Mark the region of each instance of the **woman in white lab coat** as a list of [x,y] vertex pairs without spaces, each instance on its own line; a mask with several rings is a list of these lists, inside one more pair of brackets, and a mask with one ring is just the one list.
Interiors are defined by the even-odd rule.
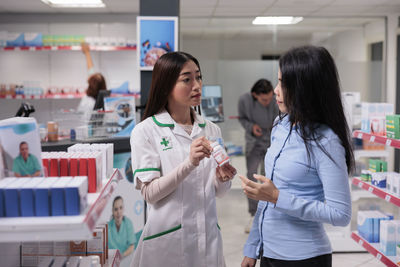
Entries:
[[231,180],[237,172],[229,163],[219,168],[211,155],[210,138],[222,137],[219,127],[197,114],[192,108],[201,104],[202,75],[198,61],[191,55],[181,52],[173,52],[164,55],[157,61],[154,67],[149,97],[143,119],[133,130],[131,136],[132,162],[135,187],[141,190],[143,196],[149,205],[147,221],[132,262],[132,267],[153,267],[157,266],[170,267],[185,266],[198,267],[220,267],[225,266],[223,255],[221,235],[217,219],[215,197],[223,195],[231,186]]

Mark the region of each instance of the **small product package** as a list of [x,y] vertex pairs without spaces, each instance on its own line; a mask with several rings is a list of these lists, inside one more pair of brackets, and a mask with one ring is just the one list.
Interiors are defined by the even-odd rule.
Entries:
[[229,162],[230,160],[230,159],[226,151],[223,147],[218,140],[216,140],[210,144],[212,149],[212,155],[216,161],[219,167]]

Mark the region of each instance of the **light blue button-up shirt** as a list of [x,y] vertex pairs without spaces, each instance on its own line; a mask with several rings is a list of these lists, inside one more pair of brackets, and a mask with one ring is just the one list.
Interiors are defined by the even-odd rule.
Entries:
[[323,223],[327,223],[337,226],[345,226],[351,221],[351,201],[345,154],[345,150],[336,134],[329,127],[321,125],[317,131],[324,137],[320,141],[321,145],[329,155],[331,159],[312,141],[310,158],[308,158],[304,142],[294,128],[290,134],[290,124],[287,115],[273,129],[271,135],[271,145],[265,157],[265,171],[267,178],[272,179],[275,185],[279,190],[279,195],[276,205],[263,201],[259,201],[257,212],[255,216],[252,229],[244,248],[244,255],[251,258],[256,258],[263,249],[263,256],[276,259],[287,260],[301,260],[332,252],[329,240],[324,230]]

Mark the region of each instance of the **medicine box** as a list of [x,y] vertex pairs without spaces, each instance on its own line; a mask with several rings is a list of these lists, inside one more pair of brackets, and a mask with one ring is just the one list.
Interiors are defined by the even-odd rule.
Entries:
[[65,188],[72,178],[70,177],[62,177],[56,181],[51,187],[51,212],[52,216],[64,216],[65,214]]
[[6,186],[11,183],[15,181],[18,178],[5,178],[0,181],[0,217],[4,217],[5,215],[5,207],[4,209],[5,203],[4,190],[5,186]]
[[388,138],[396,139],[400,139],[400,114],[395,114],[393,115],[386,115],[386,134]]
[[72,179],[65,187],[65,209],[66,215],[78,215],[86,209],[87,205],[88,180],[87,176],[77,176]]
[[4,187],[5,207],[5,217],[19,217],[20,215],[19,206],[20,208],[20,198],[19,194],[20,188],[23,184],[27,183],[32,178],[18,178],[13,182],[9,184]]
[[23,217],[35,216],[36,212],[35,211],[35,201],[34,188],[42,182],[45,178],[31,178],[30,181],[24,184],[20,187],[20,208],[21,214],[19,214]]
[[42,183],[36,186],[35,190],[34,188],[35,194],[35,206],[36,216],[49,216],[51,215],[50,208],[50,189],[53,184],[59,180],[59,178],[45,178]]

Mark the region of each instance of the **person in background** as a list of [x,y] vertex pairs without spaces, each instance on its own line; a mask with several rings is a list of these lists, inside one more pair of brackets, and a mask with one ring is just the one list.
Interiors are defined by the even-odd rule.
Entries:
[[[273,93],[273,88],[269,80],[263,79],[259,79],[253,86],[250,91],[241,96],[238,103],[239,121],[245,130],[245,149],[247,173],[247,177],[254,181],[253,174],[256,174],[259,167],[262,162],[270,144],[270,135],[274,119],[277,117],[279,111]],[[257,209],[257,201],[248,197],[248,210],[251,216],[251,217],[248,223],[245,227],[245,232],[249,233],[253,219]],[[262,168],[261,167],[263,173],[263,164],[261,164]]]
[[199,115],[193,108],[201,104],[202,76],[198,60],[191,55],[183,52],[173,52],[162,55],[156,62],[153,71],[149,97],[142,121],[131,132],[131,153],[134,181],[136,188],[141,190],[142,195],[149,205],[147,221],[135,252],[132,267],[145,267],[206,266],[221,267],[225,266],[222,245],[222,239],[217,219],[216,197],[221,197],[229,190],[236,171],[228,162],[219,167],[211,154],[211,147],[208,139],[221,138],[221,131],[217,125]]
[[338,73],[333,58],[324,47],[305,46],[290,50],[281,57],[279,61],[278,83],[274,91],[281,114],[275,122],[271,136],[271,145],[265,157],[265,168],[266,176],[254,175],[260,183],[256,183],[241,175],[243,190],[248,197],[259,200],[258,208],[250,234],[244,248],[244,257],[241,267],[255,267],[257,257],[261,257],[260,267],[299,266],[331,267],[332,263],[332,249],[322,224],[327,223],[336,226],[345,226],[350,223],[352,211],[348,175],[355,168],[350,133],[342,105]]
[[130,219],[124,216],[124,206],[123,199],[120,195],[114,198],[112,208],[112,218],[108,224],[108,245],[110,249],[118,249],[123,257],[130,255],[134,251],[135,235],[133,225]]
[[90,51],[89,45],[85,43],[82,43],[81,46],[86,59],[87,66],[89,78],[88,79],[88,87],[86,91],[86,95],[83,96],[81,100],[77,109],[78,112],[82,112],[84,115],[84,119],[88,120],[92,116],[90,116],[94,108],[98,94],[100,90],[107,90],[106,82],[104,76],[100,73],[94,73],[94,67]]
[[12,171],[13,171],[15,176],[18,177],[33,177],[40,176],[41,174],[41,167],[38,160],[35,155],[29,153],[29,147],[27,142],[24,141],[19,144],[19,155],[13,160],[13,164]]

